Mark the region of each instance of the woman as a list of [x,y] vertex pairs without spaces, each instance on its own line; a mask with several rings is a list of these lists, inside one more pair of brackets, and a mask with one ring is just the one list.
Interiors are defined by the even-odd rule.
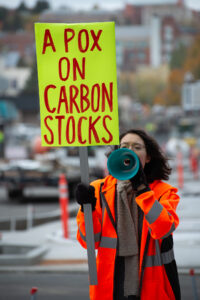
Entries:
[[142,130],[135,129],[126,132],[120,136],[120,148],[128,148],[132,150],[139,156],[140,166],[138,173],[131,180],[119,181],[110,175],[103,179],[94,181],[89,187],[79,183],[76,192],[76,199],[81,206],[77,216],[78,229],[77,238],[81,245],[86,248],[83,203],[92,203],[95,242],[95,248],[98,249],[97,262],[98,285],[90,287],[90,300],[121,300],[125,299],[158,300],[180,300],[180,290],[176,264],[174,257],[172,232],[178,227],[179,221],[176,210],[179,200],[177,189],[161,180],[168,180],[171,170],[164,155],[156,141]]

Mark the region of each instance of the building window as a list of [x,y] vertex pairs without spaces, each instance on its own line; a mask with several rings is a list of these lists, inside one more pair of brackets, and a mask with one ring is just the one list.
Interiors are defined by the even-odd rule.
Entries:
[[134,52],[130,52],[128,56],[130,60],[131,58],[131,60],[134,59],[135,59],[135,53]]
[[146,54],[143,52],[138,52],[137,55],[138,60],[143,61],[146,59]]
[[11,88],[16,89],[17,89],[17,80],[15,79],[14,78],[11,82]]
[[172,57],[168,54],[165,54],[163,57],[163,62],[165,63],[169,63],[171,58]]
[[171,26],[167,25],[164,27],[164,40],[168,40],[169,41],[173,40],[173,28]]
[[140,50],[142,48],[143,49],[148,47],[147,42],[148,41],[142,41],[138,43],[139,45]]
[[171,52],[172,52],[173,48],[173,44],[171,43],[165,43],[163,46],[164,51],[168,53]]
[[134,47],[134,42],[132,41],[128,41],[125,43],[125,47],[129,49],[133,49]]

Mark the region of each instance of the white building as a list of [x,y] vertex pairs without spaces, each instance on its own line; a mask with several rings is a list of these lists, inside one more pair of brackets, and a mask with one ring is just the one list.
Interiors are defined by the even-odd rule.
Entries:
[[200,112],[200,80],[199,80],[195,82],[186,82],[183,84],[182,91],[182,106],[184,111],[195,111],[199,110]]
[[0,72],[1,76],[0,81],[0,95],[9,96],[13,97],[18,95],[23,89],[26,83],[26,82],[30,75],[31,69],[26,67],[27,68],[20,68],[13,66],[9,67],[5,62],[5,60],[3,56],[1,56],[0,59]]

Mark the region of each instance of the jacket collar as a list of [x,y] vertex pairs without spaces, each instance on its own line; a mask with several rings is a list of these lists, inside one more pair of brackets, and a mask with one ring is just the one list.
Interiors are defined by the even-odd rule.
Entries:
[[[156,180],[150,184],[149,185],[151,190],[154,190],[156,194],[157,199],[158,198],[169,189],[177,189],[172,187],[172,186],[167,183],[163,182],[160,180]],[[117,183],[117,179],[110,175],[108,175],[108,176],[104,178],[104,183],[102,187],[102,192],[104,192],[108,191],[114,187]]]
[[109,189],[113,189],[117,183],[117,179],[110,175],[106,176],[108,177],[105,177],[103,186],[102,187],[102,192],[105,192],[111,190]]

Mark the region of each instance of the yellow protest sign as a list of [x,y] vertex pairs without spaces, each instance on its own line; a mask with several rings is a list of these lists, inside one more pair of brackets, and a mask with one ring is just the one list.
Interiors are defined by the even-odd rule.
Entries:
[[100,145],[119,144],[118,110],[117,91],[116,57],[115,44],[115,26],[114,22],[105,22],[101,23],[82,23],[78,24],[46,23],[35,23],[35,30],[37,63],[39,88],[42,146],[79,146]]

